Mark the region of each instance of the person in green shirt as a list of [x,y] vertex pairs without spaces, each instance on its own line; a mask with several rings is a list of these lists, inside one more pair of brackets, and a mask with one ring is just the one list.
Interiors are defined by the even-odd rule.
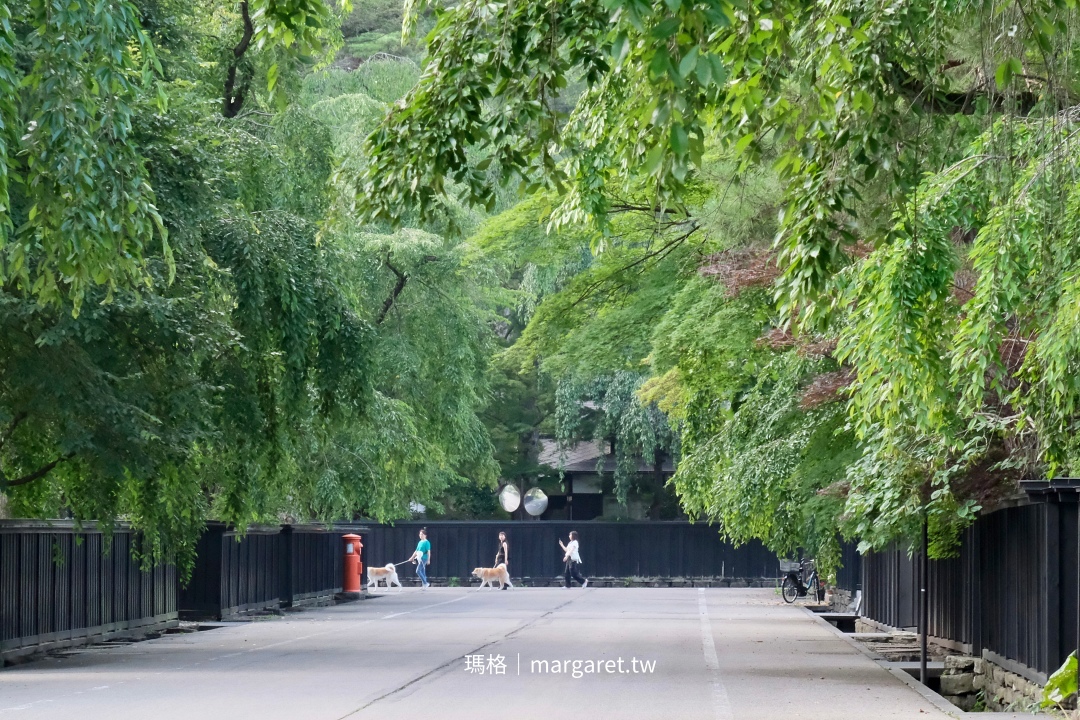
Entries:
[[426,573],[426,566],[430,563],[431,545],[427,538],[426,527],[420,529],[419,534],[420,539],[414,552],[410,560],[415,561],[417,565],[416,572],[422,583],[422,587],[426,588],[430,586]]

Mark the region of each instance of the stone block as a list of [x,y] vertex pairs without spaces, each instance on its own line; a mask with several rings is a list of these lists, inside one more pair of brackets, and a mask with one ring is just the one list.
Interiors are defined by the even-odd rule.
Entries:
[[[956,674],[956,672],[974,672],[975,658],[963,656],[947,656],[944,661],[944,667],[947,674]],[[950,673],[950,670],[955,672]]]
[[861,619],[857,619],[855,624],[856,628],[856,633],[869,633],[876,632],[879,630],[876,626]]
[[1004,676],[1005,678],[1005,671],[1001,668],[997,666],[992,666],[993,685],[998,686],[1003,686],[1005,683]]
[[974,692],[974,673],[960,673],[962,674],[944,675],[940,676],[940,682],[941,694],[946,695],[960,695]]
[[973,686],[976,691],[984,690],[986,686],[987,676],[982,674],[975,674],[973,681]]
[[982,658],[974,658],[973,668],[973,672],[977,674],[983,674],[985,671],[985,667],[984,662]]
[[944,695],[945,699],[960,709],[966,712],[973,710],[977,702],[977,697],[972,694],[965,694],[963,695]]

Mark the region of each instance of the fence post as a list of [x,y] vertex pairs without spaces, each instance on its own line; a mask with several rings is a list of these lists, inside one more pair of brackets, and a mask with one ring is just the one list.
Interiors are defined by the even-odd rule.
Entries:
[[929,569],[928,544],[928,519],[924,510],[922,526],[922,532],[921,553],[919,567],[919,584],[920,588],[919,601],[920,651],[920,682],[924,685],[929,685],[929,679],[927,665],[928,645],[929,601],[928,585]]
[[280,583],[279,600],[281,607],[293,607],[294,593],[292,567],[293,563],[292,550],[294,539],[293,526],[286,524],[281,526],[279,538],[279,579]]
[[975,521],[971,528],[972,558],[970,565],[969,575],[966,579],[969,586],[974,589],[971,595],[971,642],[973,655],[981,657],[984,645],[983,630],[983,593],[977,590],[982,587],[981,582],[984,575],[981,524]]
[[1062,658],[1061,650],[1062,640],[1060,629],[1060,599],[1061,577],[1060,542],[1060,510],[1058,505],[1052,503],[1040,506],[1044,513],[1043,557],[1045,563],[1040,592],[1045,604],[1045,617],[1040,629],[1039,647],[1042,651],[1041,665],[1046,668],[1055,668]]

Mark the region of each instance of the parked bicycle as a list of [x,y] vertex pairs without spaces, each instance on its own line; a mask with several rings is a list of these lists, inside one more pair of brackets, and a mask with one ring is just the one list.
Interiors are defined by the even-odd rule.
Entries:
[[784,600],[788,603],[793,603],[797,597],[807,597],[812,592],[813,601],[819,602],[824,599],[824,583],[818,574],[815,561],[805,558],[797,562],[791,561],[781,561],[781,572],[785,574],[781,586],[781,593]]

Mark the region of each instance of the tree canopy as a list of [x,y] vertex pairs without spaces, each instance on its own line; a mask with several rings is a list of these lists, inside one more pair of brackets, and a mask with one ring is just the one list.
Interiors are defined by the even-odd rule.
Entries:
[[1016,492],[1017,478],[1076,472],[1080,375],[1077,135],[1075,5],[1070,1],[953,2],[945,0],[663,0],[522,0],[517,2],[358,0],[355,7],[316,0],[66,2],[25,0],[0,6],[0,488],[16,513],[130,521],[147,531],[148,551],[185,556],[207,516],[243,523],[268,518],[406,517],[415,502],[452,515],[493,513],[494,482],[540,476],[539,435],[614,444],[616,497],[647,493],[654,517],[667,512],[664,486],[637,466],[678,462],[672,486],[685,513],[714,522],[734,542],[760,538],[778,552],[813,551],[829,566],[843,536],[877,548],[930,526],[935,554],[948,554],[966,522]]
[[[1070,472],[1076,464],[1075,241],[1075,4],[1068,2],[800,2],[703,0],[487,3],[433,4],[436,19],[418,83],[366,141],[370,162],[356,172],[359,208],[370,218],[393,224],[406,216],[441,217],[457,199],[491,208],[504,184],[552,198],[542,223],[554,234],[590,227],[592,249],[606,256],[635,255],[637,261],[599,260],[542,305],[522,337],[527,346],[548,341],[545,363],[563,363],[560,339],[573,336],[611,361],[613,341],[650,375],[641,391],[679,423],[682,461],[675,481],[687,510],[717,520],[732,538],[764,537],[782,547],[811,538],[811,525],[841,530],[873,547],[915,534],[925,517],[931,526],[936,553],[947,553],[964,522],[1014,491],[1016,478]],[[654,241],[697,249],[663,286],[660,317],[643,311],[652,289],[641,278],[675,257],[627,234],[623,224],[629,213],[652,225]],[[756,226],[738,229],[704,225],[709,205],[764,182]],[[600,325],[608,314],[581,305],[606,286],[611,314],[638,307],[637,322],[662,328],[645,343]],[[794,537],[773,535],[785,512],[810,514]],[[588,278],[610,262],[620,278]],[[574,374],[572,359],[557,372]]]
[[[435,225],[416,225],[396,232],[356,223],[337,173],[357,162],[359,140],[372,130],[386,107],[415,82],[415,66],[406,60],[374,59],[353,73],[326,67],[341,42],[337,27],[348,10],[313,0],[302,2],[183,3],[163,1],[126,3],[15,3],[3,7],[0,55],[3,191],[0,204],[0,489],[15,515],[131,522],[144,532],[146,558],[172,558],[189,567],[196,538],[210,516],[242,526],[254,521],[406,517],[413,502],[438,507],[450,487],[490,485],[497,471],[480,413],[487,404],[491,309],[477,279],[487,271]],[[463,208],[457,217],[463,227],[478,221]]]

